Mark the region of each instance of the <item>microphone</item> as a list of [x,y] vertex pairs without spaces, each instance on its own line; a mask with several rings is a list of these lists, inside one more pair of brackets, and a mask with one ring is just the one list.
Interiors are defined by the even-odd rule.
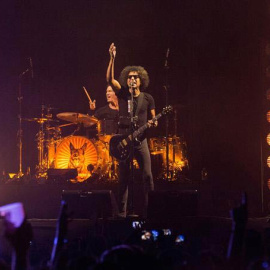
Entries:
[[136,86],[136,81],[133,79],[132,78],[130,85],[131,88],[135,88]]
[[29,57],[30,66],[31,78],[33,79],[34,78],[33,71],[33,66],[32,59],[33,58]]
[[169,59],[170,48],[167,48],[166,54],[164,67],[168,67],[168,57]]

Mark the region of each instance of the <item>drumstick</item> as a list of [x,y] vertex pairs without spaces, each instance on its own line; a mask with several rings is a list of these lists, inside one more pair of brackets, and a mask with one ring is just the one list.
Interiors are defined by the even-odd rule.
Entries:
[[85,87],[83,85],[83,88],[90,102],[91,104],[92,102],[92,101]]

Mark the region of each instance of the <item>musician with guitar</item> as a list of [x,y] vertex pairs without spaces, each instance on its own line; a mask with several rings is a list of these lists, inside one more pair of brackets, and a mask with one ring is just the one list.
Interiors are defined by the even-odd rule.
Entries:
[[[116,48],[113,42],[109,49],[110,59],[106,76],[107,81],[112,87],[118,97],[119,111],[119,128],[118,132],[119,136],[113,136],[110,142],[110,146],[111,154],[116,153],[113,149],[118,149],[119,144],[123,142],[123,145],[125,149],[125,156],[115,154],[115,157],[119,159],[119,217],[126,217],[127,211],[128,190],[130,175],[130,168],[132,153],[128,153],[132,148],[134,156],[137,161],[142,174],[143,186],[143,195],[144,215],[146,215],[148,200],[148,192],[153,190],[154,188],[153,178],[151,170],[151,159],[146,137],[145,129],[141,132],[140,132],[132,144],[132,140],[128,140],[130,133],[138,128],[145,125],[152,126],[157,126],[157,121],[148,120],[149,115],[149,111],[151,118],[155,117],[155,103],[153,97],[148,93],[143,91],[148,87],[149,79],[147,71],[142,66],[128,66],[123,69],[119,78],[119,83],[114,77],[114,65],[116,54]],[[133,106],[133,120],[130,116],[130,111]],[[133,94],[133,105],[131,101],[131,94]],[[128,147],[131,143],[133,147]],[[127,140],[123,139],[125,136]]]

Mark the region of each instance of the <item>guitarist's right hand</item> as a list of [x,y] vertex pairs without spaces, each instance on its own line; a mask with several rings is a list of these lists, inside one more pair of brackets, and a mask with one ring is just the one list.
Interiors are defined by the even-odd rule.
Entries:
[[148,121],[149,127],[157,127],[158,125],[158,121],[156,120],[157,121],[149,120]]

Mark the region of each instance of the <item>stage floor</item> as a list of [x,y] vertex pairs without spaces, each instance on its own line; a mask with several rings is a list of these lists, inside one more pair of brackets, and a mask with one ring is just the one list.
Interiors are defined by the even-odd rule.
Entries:
[[[62,197],[63,191],[72,192],[99,192],[104,193],[109,192],[114,195],[116,201],[118,197],[118,181],[114,180],[85,182],[79,183],[70,183],[69,181],[35,180],[28,181],[17,179],[0,184],[0,206],[18,201],[23,203],[27,214],[28,218],[49,219],[57,219],[60,205]],[[190,214],[184,209],[191,209],[190,215],[199,215],[208,216],[229,217],[229,213],[230,209],[238,205],[241,200],[241,191],[235,191],[231,192],[215,186],[213,182],[209,181],[193,181],[189,180],[181,181],[176,181],[154,180],[155,189],[153,198],[154,207],[162,207],[163,213],[167,213],[166,207],[171,212],[176,211],[180,211],[180,216],[184,211],[186,215]],[[142,191],[142,185],[139,179],[135,179],[133,187],[133,210],[140,215],[142,207],[142,201],[141,197]],[[250,201],[249,206],[249,213],[251,217],[261,217],[263,216],[258,209],[260,205]],[[188,195],[192,193],[196,194],[192,197]],[[129,190],[130,194],[131,199],[131,190]]]

